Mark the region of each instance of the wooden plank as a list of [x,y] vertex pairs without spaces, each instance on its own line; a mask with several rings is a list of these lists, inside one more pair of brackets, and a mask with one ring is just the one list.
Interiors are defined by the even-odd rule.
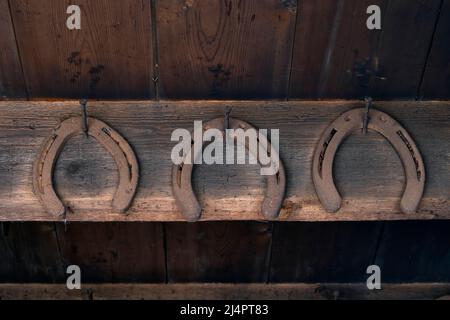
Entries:
[[4,223],[0,224],[0,282],[45,282],[50,283],[63,281],[64,277],[64,271],[57,240],[54,223]]
[[0,0],[0,28],[2,36],[0,38],[0,99],[13,99],[26,98],[27,94],[22,71],[20,58],[17,47],[14,31],[14,27],[12,23],[8,2],[8,0]]
[[364,282],[367,278],[366,270],[368,266],[372,265],[376,251],[382,222],[338,222],[334,223],[275,223],[273,241],[271,271],[270,282],[304,282],[308,283],[327,282]]
[[[176,143],[169,141],[173,130],[179,128],[192,129],[194,120],[208,120],[223,114],[226,107],[232,107],[232,115],[249,122],[259,128],[280,128],[280,151],[287,173],[287,192],[279,220],[306,221],[450,219],[449,185],[450,181],[449,159],[450,141],[450,102],[377,102],[375,106],[391,115],[403,124],[415,140],[424,158],[427,175],[424,197],[417,214],[402,214],[399,207],[399,201],[404,185],[402,166],[395,152],[384,138],[374,133],[353,135],[344,142],[335,160],[335,177],[337,186],[344,198],[342,209],[336,214],[325,213],[316,196],[310,175],[311,160],[316,143],[325,127],[343,112],[362,104],[350,101],[335,101],[321,102],[313,101],[291,102],[259,101],[218,101],[100,102],[91,103],[89,114],[105,121],[121,133],[133,146],[141,165],[141,181],[136,197],[128,215],[111,212],[110,201],[116,187],[116,169],[112,159],[97,145],[81,136],[71,140],[61,155],[56,167],[57,191],[71,208],[67,218],[74,221],[185,221],[177,209],[171,191],[171,151]],[[0,221],[25,220],[62,220],[45,212],[32,192],[32,164],[43,142],[62,119],[71,115],[80,115],[78,102],[0,102],[0,175],[3,182],[0,186]],[[264,194],[264,180],[256,165],[215,166],[199,165],[195,172],[194,187],[204,211],[202,218],[206,220],[261,220],[260,207]]]
[[167,252],[168,278],[170,282],[266,282],[270,255],[271,232],[271,224],[254,222],[206,222],[193,224],[181,223],[170,223],[166,224]]
[[81,269],[83,282],[154,282],[165,282],[166,276],[162,225],[158,223],[72,223],[66,227],[62,224],[58,224],[58,237],[61,248],[61,254],[66,269],[68,265],[78,265]]
[[0,296],[1,300],[22,299],[58,300],[67,299],[90,299],[97,300],[110,299],[183,300],[296,300],[302,299],[327,300],[346,300],[359,299],[376,300],[380,299],[387,300],[418,300],[425,299],[430,300],[443,299],[450,294],[450,283],[440,283],[386,284],[382,285],[382,290],[368,290],[365,284],[297,284],[288,283],[284,284],[155,284],[83,284],[81,290],[67,290],[65,285],[31,284],[0,284]]
[[217,98],[286,98],[296,15],[296,1],[260,0],[237,1],[233,0],[219,1],[169,0],[167,1],[157,1],[157,15],[160,55],[160,75],[162,96],[170,99]]
[[13,20],[16,27],[17,40],[22,57],[24,71],[30,98],[64,97],[79,98],[88,96],[94,98],[148,98],[153,96],[152,66],[151,23],[150,2],[133,0],[117,1],[101,0],[97,1],[81,0],[77,2],[81,9],[81,30],[67,30],[66,20],[69,16],[66,11],[69,4],[63,1],[53,0],[43,2],[20,0],[10,1]]
[[377,254],[376,264],[380,266],[383,281],[390,282],[426,282],[431,281],[435,282],[450,281],[450,276],[449,272],[450,268],[450,221],[408,221],[403,223],[395,222],[386,222],[386,226],[380,244],[380,248]]
[[450,32],[450,1],[444,0],[442,6],[429,58],[427,62],[423,83],[421,89],[421,97],[428,99],[448,99],[450,96],[450,44],[448,40]]
[[[379,98],[415,98],[421,79],[441,0],[428,1],[410,0],[353,0],[347,1],[319,0],[307,0],[300,3],[293,57],[293,65],[289,98],[359,98],[369,95]],[[382,30],[369,30],[365,25],[369,15],[365,12],[369,5],[379,5],[382,13]]]

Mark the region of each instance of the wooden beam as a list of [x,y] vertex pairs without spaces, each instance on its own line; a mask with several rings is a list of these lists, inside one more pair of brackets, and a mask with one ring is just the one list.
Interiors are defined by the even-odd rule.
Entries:
[[[232,116],[242,119],[261,129],[280,128],[280,152],[287,174],[287,194],[278,220],[301,221],[443,219],[450,219],[450,153],[450,102],[376,102],[375,107],[390,114],[402,124],[415,140],[423,156],[427,174],[425,193],[418,212],[414,214],[405,214],[400,211],[399,202],[404,186],[403,170],[398,156],[385,139],[374,133],[352,135],[343,143],[335,161],[335,179],[344,199],[342,209],[334,214],[326,213],[316,197],[310,174],[313,151],[322,132],[329,123],[344,111],[361,106],[361,101],[298,101],[290,102],[268,101],[210,101],[112,102],[92,101],[89,106],[89,114],[106,122],[122,134],[135,150],[141,166],[141,179],[136,198],[127,215],[112,212],[110,204],[118,179],[115,165],[111,157],[95,141],[79,136],[69,141],[56,166],[54,178],[57,191],[63,200],[71,209],[67,216],[68,221],[184,221],[174,202],[171,190],[171,151],[176,142],[170,142],[171,132],[178,128],[192,129],[194,120],[207,120],[223,115],[226,107],[232,107]],[[0,209],[0,221],[34,220],[39,221],[62,221],[61,217],[51,216],[44,211],[32,189],[32,165],[42,145],[62,119],[80,114],[79,103],[74,101],[46,102],[0,102]],[[199,165],[195,171],[194,188],[204,210],[202,220],[261,220],[260,207],[264,194],[264,180],[256,165]]]
[[302,283],[270,284],[199,284],[83,284],[81,290],[68,290],[65,285],[57,284],[0,284],[0,300],[7,300],[17,299],[62,300],[80,299],[93,300],[118,299],[173,300],[297,300],[303,299],[314,300],[341,300],[364,299],[372,300],[383,299],[405,299],[412,300],[425,299],[429,300],[442,299],[447,299],[450,294],[450,283],[442,283],[382,284],[382,290],[368,290],[365,284],[360,283],[350,284],[306,284]]

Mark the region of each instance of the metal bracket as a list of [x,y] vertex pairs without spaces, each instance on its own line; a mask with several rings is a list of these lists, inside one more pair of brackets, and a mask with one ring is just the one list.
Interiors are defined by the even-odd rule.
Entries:
[[[112,204],[113,208],[118,211],[123,213],[128,209],[135,195],[139,178],[139,168],[136,156],[128,143],[120,134],[103,122],[94,118],[72,117],[62,122],[55,130],[54,134],[45,143],[34,165],[33,180],[34,191],[47,211],[51,214],[57,216],[62,216],[65,220],[66,208],[55,192],[53,184],[53,172],[56,161],[66,142],[72,137],[79,134],[87,133],[98,141],[112,156],[119,170],[119,185],[113,199]],[[83,126],[84,120],[89,120],[87,129],[84,133]]]
[[339,116],[331,125],[326,128],[316,148],[313,159],[313,164],[312,173],[315,189],[319,199],[327,212],[337,212],[341,206],[342,199],[334,184],[332,171],[334,158],[337,151],[340,145],[345,138],[353,132],[364,128],[365,123],[368,129],[378,132],[388,140],[399,156],[402,162],[406,176],[406,186],[400,204],[401,210],[406,213],[412,213],[416,211],[419,205],[423,193],[425,181],[425,169],[422,157],[416,145],[411,137],[403,127],[395,120],[387,114],[378,110],[372,109],[370,121],[366,121],[368,115],[367,108],[359,108],[348,111]]
[[[192,179],[193,164],[184,163],[172,167],[172,187],[174,196],[178,207],[185,218],[189,221],[195,221],[200,218],[202,210],[198,201],[193,191],[191,177]],[[265,197],[261,207],[261,211],[264,217],[268,219],[273,219],[277,217],[281,208],[284,197],[286,184],[286,180],[284,168],[280,158],[279,169],[278,173],[274,175],[266,176],[267,180],[267,187]],[[255,129],[249,124],[241,120],[229,117],[220,117],[204,123],[204,128],[208,129],[212,128],[220,130],[225,138],[227,122],[229,129],[244,129],[242,130]],[[257,150],[250,150],[248,145],[245,147],[251,152],[259,162]],[[266,140],[262,142],[271,150],[270,142]],[[185,159],[189,157],[195,158],[200,155],[194,155],[188,154]],[[200,148],[199,152],[203,152]]]

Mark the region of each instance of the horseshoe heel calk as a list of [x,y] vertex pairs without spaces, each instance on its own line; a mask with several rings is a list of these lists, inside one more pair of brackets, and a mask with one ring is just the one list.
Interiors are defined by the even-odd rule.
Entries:
[[[263,201],[261,208],[261,212],[265,218],[270,219],[276,219],[281,209],[285,194],[284,195],[284,191],[286,186],[286,179],[285,175],[284,168],[280,161],[279,171],[277,175],[269,176],[266,178],[269,180],[273,180],[269,183],[267,183],[267,188],[266,195]],[[282,190],[282,192],[279,191]]]
[[172,168],[172,190],[176,201],[176,205],[182,213],[186,220],[190,222],[195,222],[200,218],[202,210],[200,205],[193,191],[191,183],[192,168],[192,164],[184,164],[179,166],[174,165]]
[[402,198],[400,204],[401,211],[408,214],[411,214],[416,213],[420,203],[420,200],[418,201]]
[[[316,181],[315,185],[316,191],[319,198],[319,200],[327,213],[335,213],[339,211],[341,207],[342,202],[342,198],[336,190],[332,190],[336,188],[329,188],[323,183],[317,183]],[[323,195],[326,194],[326,196]]]

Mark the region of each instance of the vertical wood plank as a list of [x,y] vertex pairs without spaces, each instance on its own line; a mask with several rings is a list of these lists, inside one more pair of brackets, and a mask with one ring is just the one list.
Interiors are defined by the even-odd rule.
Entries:
[[449,39],[450,35],[450,0],[443,0],[443,4],[441,9],[438,23],[436,29],[434,39],[424,75],[424,78],[420,94],[421,98],[428,99],[446,99],[450,98],[450,43]]
[[157,1],[157,18],[160,49],[160,75],[162,95],[167,98],[286,98],[296,14],[296,1],[262,0],[237,1],[233,0],[218,1],[178,0]]
[[382,282],[398,282],[402,283],[411,282],[450,282],[450,221],[412,221],[398,222],[392,221],[386,223],[375,262],[380,266]]
[[337,222],[333,223],[276,223],[274,228],[270,282],[305,282],[309,283],[320,282],[364,282],[367,276],[366,269],[373,261],[381,228],[381,222],[352,222],[348,223]]
[[15,99],[26,98],[26,91],[20,59],[19,53],[17,47],[14,31],[9,9],[8,0],[0,0],[0,34],[1,32],[0,41],[0,99]]
[[73,223],[68,225],[66,232],[63,224],[58,224],[57,231],[65,266],[74,264],[80,266],[82,273],[82,280],[88,282],[165,282],[165,262],[162,223]]
[[373,90],[371,94],[376,97],[385,99],[412,98],[416,98],[423,72],[427,59],[429,47],[432,40],[435,24],[438,17],[441,0],[424,1],[416,0],[390,0],[388,6],[379,46],[378,56],[380,67],[379,75],[386,78],[386,80],[375,80],[373,83]]
[[271,229],[271,223],[245,222],[207,222],[190,224],[186,223],[170,223],[166,224],[168,273],[169,282],[266,282],[267,274],[270,257]]
[[115,1],[99,0],[81,0],[77,2],[81,9],[81,30],[68,30],[66,26],[67,8],[72,2],[54,0],[44,1],[11,0],[11,8],[18,44],[22,57],[25,76],[31,98],[44,98],[48,97],[71,98],[89,97],[94,98],[148,98],[153,96],[152,67],[151,25],[150,2],[134,0]]
[[51,283],[64,281],[64,271],[58,246],[55,228],[53,223],[20,223],[1,223],[0,228],[0,282],[32,282],[34,283],[47,282]]
[[[290,89],[290,98],[361,98],[365,95],[371,95],[378,99],[399,98],[415,98],[421,78],[440,5],[440,0],[425,1],[412,0],[338,0],[306,0],[300,2],[299,13],[296,29],[296,40],[294,45],[293,64]],[[377,5],[381,8],[382,18],[382,30],[369,30],[366,26],[366,21],[369,16],[366,12],[368,5]]]

